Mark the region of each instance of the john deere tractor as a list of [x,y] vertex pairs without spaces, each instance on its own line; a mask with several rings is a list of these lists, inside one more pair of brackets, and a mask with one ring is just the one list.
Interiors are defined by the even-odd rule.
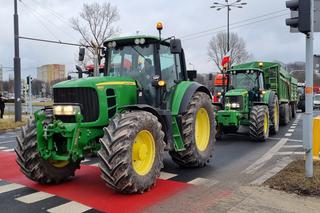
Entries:
[[269,133],[276,134],[279,129],[279,124],[286,125],[296,113],[297,97],[297,80],[290,75],[279,63],[263,62],[256,61],[235,66],[226,72],[228,77],[227,81],[226,90],[221,104],[216,102],[215,105],[220,105],[220,109],[217,113],[217,138],[221,138],[223,134],[232,133],[236,133],[241,125],[249,127],[250,139],[257,141],[264,141],[269,137]]
[[32,180],[43,184],[56,183],[62,182],[75,174],[75,170],[80,168],[80,164],[87,154],[98,152],[101,176],[108,186],[117,191],[124,193],[142,193],[150,189],[156,182],[163,164],[164,151],[168,151],[174,162],[183,167],[201,167],[206,165],[212,157],[215,140],[215,119],[209,89],[193,81],[196,76],[196,71],[187,71],[184,53],[179,39],[162,39],[158,37],[140,35],[129,37],[115,38],[105,41],[103,55],[104,67],[96,76],[85,78],[65,81],[54,85],[53,90],[54,107],[47,107],[34,113],[35,119],[26,127],[22,128],[22,135],[17,138],[18,144],[16,149],[17,161],[23,173]]

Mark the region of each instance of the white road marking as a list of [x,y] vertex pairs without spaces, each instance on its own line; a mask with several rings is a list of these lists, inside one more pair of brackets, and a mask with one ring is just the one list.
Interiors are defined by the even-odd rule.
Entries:
[[6,147],[0,147],[0,150],[8,148]]
[[285,137],[291,137],[292,135],[292,133],[287,133],[286,132]]
[[284,145],[283,148],[298,148],[303,147],[303,145]]
[[299,124],[297,123],[293,123],[292,126],[297,126]]
[[291,126],[290,129],[294,129],[298,126]]
[[275,164],[275,167],[268,171],[266,173],[250,183],[253,185],[259,185],[263,184],[266,180],[278,173],[280,171],[290,163],[294,160],[289,157],[285,157],[283,158]]
[[212,186],[218,184],[219,182],[219,181],[212,179],[208,180],[210,179],[202,178],[196,178],[188,182],[189,184],[198,185]]
[[13,149],[6,149],[4,150],[0,150],[2,151],[9,152],[13,152],[15,150]]
[[300,142],[304,142],[302,140],[292,139],[288,139],[288,141],[297,142],[302,143]]
[[276,153],[276,155],[303,155],[306,153],[304,152],[280,152]]
[[88,158],[84,159],[84,160],[80,162],[83,163],[91,161],[89,160],[91,159],[86,159]]
[[11,191],[22,188],[26,187],[24,186],[19,184],[11,183],[13,184],[8,184],[0,186],[0,193],[3,193]]
[[272,158],[274,154],[278,152],[287,141],[288,140],[287,138],[283,138],[276,144],[266,153],[254,163],[247,168],[243,171],[240,173],[253,174],[259,169],[263,166],[264,166],[266,162]]
[[164,172],[161,172],[160,177],[160,179],[166,180],[174,177],[178,175],[176,174]]
[[28,204],[37,202],[42,200],[47,199],[54,196],[54,195],[43,192],[36,192],[34,193],[20,197],[16,198],[15,199],[21,202],[26,203]]
[[4,142],[0,142],[0,144],[4,144],[13,143],[17,141],[15,140],[11,140]]
[[94,164],[89,164],[89,166],[93,166],[98,167],[99,165],[99,163],[92,163]]
[[51,213],[71,213],[69,212],[76,213],[81,213],[90,210],[91,208],[89,207],[74,201],[72,201],[67,203],[66,203],[62,205],[52,208],[48,209],[47,211]]
[[293,129],[289,129],[288,132],[294,132],[296,130]]

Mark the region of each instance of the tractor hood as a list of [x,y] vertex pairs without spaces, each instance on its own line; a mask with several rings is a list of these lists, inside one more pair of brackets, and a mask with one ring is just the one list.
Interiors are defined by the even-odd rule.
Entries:
[[112,86],[119,85],[136,85],[136,84],[135,80],[129,77],[120,77],[104,76],[100,76],[98,77],[91,77],[65,81],[58,83],[53,86],[53,88],[64,88],[83,87],[91,87],[95,88],[103,86],[108,86],[108,85]]
[[244,96],[249,92],[245,89],[232,89],[234,90],[230,90],[226,92],[226,96]]

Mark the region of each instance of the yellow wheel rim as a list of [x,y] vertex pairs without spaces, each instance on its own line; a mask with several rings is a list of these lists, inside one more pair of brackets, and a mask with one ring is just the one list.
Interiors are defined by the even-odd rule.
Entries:
[[195,139],[196,145],[199,151],[205,151],[209,143],[210,133],[210,122],[208,113],[206,109],[204,108],[200,108],[197,113],[196,115],[195,128]]
[[49,159],[48,162],[53,166],[57,168],[62,168],[68,165],[69,163],[69,161],[65,160],[55,160]]
[[264,120],[264,134],[266,135],[268,131],[268,122],[269,122],[268,118],[267,113],[265,113]]
[[149,131],[145,130],[141,130],[137,135],[134,141],[132,149],[132,164],[133,168],[137,174],[142,175],[142,176],[147,174],[151,169],[154,163],[155,155],[155,143],[153,135]]
[[278,126],[279,122],[279,108],[278,104],[276,104],[274,110],[274,125],[277,126]]

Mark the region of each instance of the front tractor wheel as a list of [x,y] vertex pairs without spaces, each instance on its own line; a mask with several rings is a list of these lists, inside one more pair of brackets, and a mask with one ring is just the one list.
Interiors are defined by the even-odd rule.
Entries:
[[164,134],[162,130],[162,127],[156,116],[148,112],[142,111],[134,111],[130,112],[125,112],[116,116],[110,123],[108,127],[104,128],[105,133],[104,137],[100,139],[101,149],[98,153],[100,160],[99,166],[102,172],[101,176],[108,186],[117,191],[124,193],[142,193],[148,190],[155,184],[156,180],[160,175],[160,171],[163,166],[163,156],[165,144],[164,141]]
[[196,92],[193,96],[187,108],[186,114],[182,116],[182,135],[185,147],[185,151],[171,151],[170,154],[173,160],[179,165],[183,167],[201,167],[206,165],[212,157],[214,148],[216,127],[215,126],[215,120],[213,108],[210,98],[206,93],[200,92]]
[[39,183],[44,184],[54,183],[54,184],[62,182],[74,175],[76,169],[80,168],[80,161],[76,162],[51,160],[52,159],[45,160],[41,158],[37,148],[37,139],[36,126],[34,120],[27,126],[22,128],[21,137],[17,137],[17,146],[15,150],[17,157],[16,161],[20,167],[20,170],[30,179]]
[[263,105],[256,105],[252,107],[250,114],[250,123],[249,130],[250,138],[255,141],[265,141],[269,136],[269,114],[268,107]]

